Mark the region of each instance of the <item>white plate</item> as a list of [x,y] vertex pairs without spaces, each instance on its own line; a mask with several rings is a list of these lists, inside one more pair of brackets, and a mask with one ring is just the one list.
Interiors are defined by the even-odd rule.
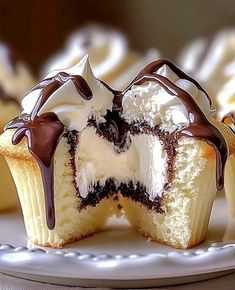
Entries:
[[93,236],[69,245],[62,250],[44,249],[28,244],[21,213],[5,213],[0,216],[0,271],[16,276],[34,280],[65,285],[94,287],[92,286],[109,287],[145,287],[169,285],[202,280],[222,275],[235,269],[235,242],[235,220],[227,217],[227,208],[224,196],[220,194],[214,205],[208,233],[205,242],[190,250],[178,250],[152,242],[147,242],[145,238],[129,228],[128,224],[123,219],[112,219],[109,224],[107,230]]

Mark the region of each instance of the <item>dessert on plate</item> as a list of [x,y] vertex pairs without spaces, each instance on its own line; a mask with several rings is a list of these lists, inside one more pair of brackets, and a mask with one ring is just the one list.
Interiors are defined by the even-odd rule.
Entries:
[[71,34],[68,38],[64,49],[53,57],[47,62],[42,70],[42,77],[44,77],[48,71],[61,70],[74,65],[86,54],[88,53],[93,72],[96,77],[106,82],[111,86],[117,89],[124,89],[128,84],[143,67],[160,56],[159,52],[155,49],[150,49],[144,54],[139,53],[130,49],[126,38],[120,31],[102,26],[98,25],[89,25]]
[[110,216],[121,212],[126,216],[132,226],[151,239],[178,248],[188,248],[196,245],[204,239],[216,190],[223,188],[223,172],[227,156],[233,145],[230,141],[231,131],[221,122],[215,119],[209,97],[199,84],[185,74],[169,61],[159,60],[147,65],[124,91],[114,91],[106,84],[95,78],[89,65],[87,55],[79,63],[62,71],[53,71],[27,94],[22,103],[24,111],[18,117],[9,122],[0,138],[0,151],[7,160],[16,184],[23,212],[28,237],[34,243],[45,246],[59,247],[101,230]]
[[[20,104],[20,99],[29,88],[34,84],[34,80],[29,71],[22,60],[16,55],[16,53],[5,44],[0,42],[0,132],[2,132],[4,127],[7,122],[18,115],[19,115],[21,109]],[[14,207],[17,203],[17,198],[15,186],[11,175],[7,165],[3,157],[0,155],[1,178],[0,176],[0,211],[8,209]]]
[[197,39],[188,44],[182,51],[179,56],[178,61],[179,66],[189,74],[197,79],[205,88],[208,92],[212,99],[215,106],[218,105],[216,96],[221,88],[235,72],[235,28],[228,28],[219,31],[211,36]]

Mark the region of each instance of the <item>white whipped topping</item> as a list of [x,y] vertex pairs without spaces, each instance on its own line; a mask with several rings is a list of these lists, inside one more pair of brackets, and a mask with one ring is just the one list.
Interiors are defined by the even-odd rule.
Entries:
[[15,64],[15,68],[12,66],[9,53],[10,53],[9,50],[5,44],[1,43],[0,44],[0,85],[5,92],[9,95],[16,98],[16,99],[25,94],[27,90],[28,90],[33,86],[35,82],[33,78],[28,69],[23,62],[19,61]]
[[162,196],[163,191],[168,179],[167,178],[167,170],[168,166],[167,161],[167,154],[163,148],[163,146],[158,138],[159,137],[148,135],[141,134],[137,135],[131,136],[131,141],[133,146],[137,152],[138,159],[139,161],[138,166],[138,170],[136,174],[136,178],[140,183],[144,185],[151,201],[157,196]]
[[117,66],[122,62],[126,55],[127,49],[127,42],[125,38],[119,31],[107,29],[101,26],[88,26],[72,34],[67,41],[65,49],[49,61],[46,65],[43,70],[43,74],[49,71],[59,69],[63,69],[73,65],[79,61],[85,54],[89,54],[90,61],[92,66],[94,75],[98,78],[101,78],[105,75],[111,72]]
[[146,135],[142,134],[140,135],[130,136],[131,142],[127,150],[124,152],[117,153],[112,144],[103,138],[98,136],[95,129],[91,127],[87,127],[81,132],[79,140],[79,146],[75,157],[77,170],[76,180],[80,195],[85,198],[89,192],[93,190],[94,185],[99,181],[99,183],[102,187],[108,179],[112,178],[117,186],[123,183],[133,182],[134,186],[139,182],[144,185],[151,201],[156,197],[162,195],[167,179],[167,155],[162,145],[157,136]]
[[92,127],[87,127],[81,132],[79,140],[79,146],[76,155],[76,166],[78,169],[76,179],[80,194],[85,198],[90,190],[92,190],[93,186],[99,181],[100,185],[103,186],[108,178],[114,178],[117,186],[122,182],[127,183],[132,180],[135,182],[136,178],[136,173],[138,166],[138,156],[135,149],[132,145],[127,151],[118,153],[115,150],[113,144],[96,134],[96,129]]
[[[151,81],[141,85],[133,85],[131,89],[126,92],[123,98],[123,116],[128,123],[139,121],[148,123],[152,126],[159,125],[161,129],[172,132],[189,124],[189,118],[187,110],[180,99],[176,96],[170,94],[157,83],[152,81]],[[164,65],[156,71],[156,74],[161,75],[165,77],[177,86],[190,94],[207,117],[214,112],[210,108],[210,104],[205,93],[197,88],[193,83],[188,80],[179,78],[167,65]]]
[[[41,108],[38,115],[48,112],[54,112],[65,126],[72,130],[80,131],[86,127],[89,118],[93,117],[100,122],[104,121],[103,115],[105,115],[107,110],[112,108],[113,94],[98,80],[94,77],[88,60],[88,56],[84,56],[81,61],[72,67],[68,68],[62,71],[72,75],[80,75],[86,80],[91,89],[93,96],[90,100],[85,100],[78,92],[72,80],[68,81],[64,84],[52,94]],[[34,90],[36,91],[29,92],[22,101],[23,113],[30,114],[32,111],[37,101],[40,96],[41,90]],[[46,78],[52,77],[61,72],[59,69],[48,74]]]
[[[220,31],[214,36],[212,40],[204,38],[200,38],[195,40],[183,49],[179,57],[178,62],[180,66],[184,70],[195,77],[199,81],[203,84],[203,85],[213,97],[227,80],[229,76],[235,72],[235,65],[230,63],[234,61],[235,55],[235,29],[231,29],[227,28]],[[200,59],[203,53],[203,59],[199,65]]]

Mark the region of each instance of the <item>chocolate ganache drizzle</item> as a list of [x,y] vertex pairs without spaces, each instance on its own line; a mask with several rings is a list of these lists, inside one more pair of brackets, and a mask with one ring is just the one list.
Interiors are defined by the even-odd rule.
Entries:
[[55,91],[65,83],[70,80],[73,82],[78,92],[84,99],[89,100],[92,98],[92,92],[86,81],[81,76],[75,75],[70,75],[64,72],[61,72],[55,76],[44,80],[32,89],[33,90],[41,89],[42,90],[39,98],[30,114],[23,114],[6,125],[5,130],[15,128],[17,129],[13,135],[12,142],[14,145],[19,143],[23,137],[27,137],[27,142],[29,150],[36,160],[39,166],[41,172],[45,195],[45,202],[48,228],[52,230],[55,226],[54,190],[54,181],[53,158],[58,142],[64,131],[64,126],[55,113],[52,112],[44,113],[38,116],[38,113],[40,109],[45,103],[54,91]]
[[[224,181],[223,180],[224,168],[227,157],[227,145],[221,133],[209,121],[191,95],[174,84],[168,79],[156,73],[159,68],[166,64],[180,78],[189,80],[200,90],[205,93],[211,108],[211,100],[202,87],[194,80],[188,76],[168,60],[158,60],[146,66],[123,92],[114,91],[103,83],[114,95],[112,110],[107,110],[107,114],[104,117],[105,123],[97,123],[95,119],[91,118],[88,122],[88,126],[95,126],[97,134],[102,136],[117,147],[119,152],[123,151],[127,142],[128,131],[134,134],[141,132],[140,128],[141,124],[128,124],[122,117],[122,100],[124,95],[134,85],[140,85],[146,82],[152,81],[157,83],[170,94],[176,96],[181,100],[188,112],[189,118],[189,125],[172,133],[168,139],[170,145],[164,149],[170,152],[168,158],[171,159],[168,163],[170,184],[173,179],[173,161],[175,154],[175,148],[177,141],[181,136],[192,137],[204,140],[214,147],[216,152],[216,181],[218,189],[222,189]],[[68,81],[72,80],[78,92],[84,99],[89,100],[92,98],[92,92],[88,84],[81,76],[75,75],[69,75],[63,71],[55,76],[44,80],[31,90],[42,89],[41,93],[31,113],[29,114],[23,114],[9,123],[5,129],[17,128],[12,139],[13,144],[19,143],[25,135],[27,138],[29,151],[35,158],[39,166],[43,181],[48,228],[52,230],[55,226],[55,221],[53,171],[53,157],[60,138],[64,133],[69,133],[55,113],[50,112],[39,115],[37,114],[54,91]],[[161,135],[158,128],[150,128],[148,124],[145,131],[154,134]],[[132,188],[127,186],[122,191],[128,195]],[[97,183],[96,189],[103,197],[102,189]],[[161,213],[161,200],[158,200],[157,209]],[[166,183],[165,191],[171,185]],[[76,141],[76,131],[73,135]],[[73,163],[71,167],[76,167]],[[120,189],[124,186],[122,183]]]

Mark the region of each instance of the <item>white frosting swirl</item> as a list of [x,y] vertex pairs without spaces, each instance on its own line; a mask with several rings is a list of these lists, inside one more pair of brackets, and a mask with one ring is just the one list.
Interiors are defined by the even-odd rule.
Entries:
[[[133,85],[131,89],[126,92],[123,98],[123,116],[129,123],[138,121],[141,122],[147,122],[152,126],[159,125],[161,129],[172,132],[189,124],[189,118],[187,110],[180,99],[176,96],[170,94],[157,83],[151,81],[141,85]],[[210,104],[208,99],[204,92],[198,89],[193,83],[188,80],[179,78],[167,65],[164,65],[156,71],[156,74],[164,76],[177,86],[189,93],[194,99],[205,115],[209,117],[213,112],[210,108]]]
[[[93,96],[90,100],[85,100],[78,92],[72,80],[68,81],[64,84],[52,94],[41,108],[38,115],[48,112],[54,112],[65,126],[72,130],[80,131],[86,127],[89,118],[94,117],[99,122],[103,122],[104,120],[103,116],[105,115],[107,110],[112,108],[113,94],[98,80],[94,76],[90,67],[87,54],[80,62],[73,66],[64,70],[63,71],[69,74],[82,76],[87,82],[91,89]],[[32,111],[37,101],[40,96],[41,90],[38,89],[28,93],[22,101],[23,113],[30,114]],[[59,69],[48,74],[46,78],[52,77],[61,72]]]
[[184,70],[195,77],[199,81],[201,82],[211,95],[213,99],[218,92],[221,87],[228,79],[229,75],[231,75],[231,70],[235,72],[234,65],[230,66],[230,64],[235,58],[235,29],[225,29],[220,31],[211,39],[201,38],[197,39],[188,45],[181,53],[179,57],[178,62],[180,66]]
[[16,98],[16,99],[25,94],[27,90],[31,88],[35,83],[35,81],[28,69],[23,62],[19,61],[17,61],[14,65],[11,63],[10,56],[10,52],[8,48],[5,44],[1,43],[0,44],[0,85],[5,92],[9,95]]

